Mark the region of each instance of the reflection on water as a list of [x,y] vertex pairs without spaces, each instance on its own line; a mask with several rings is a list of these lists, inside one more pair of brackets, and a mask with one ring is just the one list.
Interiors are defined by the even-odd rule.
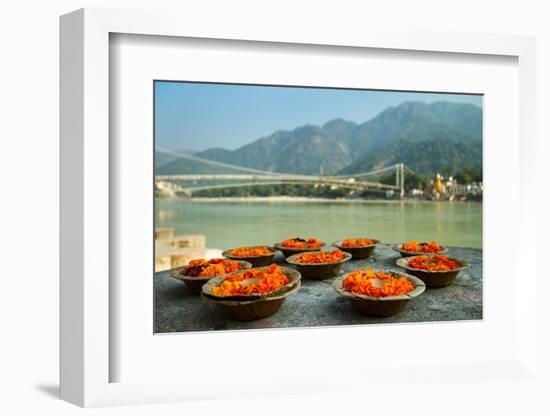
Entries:
[[174,227],[176,234],[202,234],[206,236],[207,247],[224,249],[240,245],[271,244],[284,239],[297,236],[318,238],[328,242],[352,236],[367,236],[391,243],[415,239],[424,241],[435,240],[443,245],[482,248],[482,204],[475,202],[433,202],[415,201],[354,203],[270,202],[198,202],[158,199],[156,203],[156,227]]

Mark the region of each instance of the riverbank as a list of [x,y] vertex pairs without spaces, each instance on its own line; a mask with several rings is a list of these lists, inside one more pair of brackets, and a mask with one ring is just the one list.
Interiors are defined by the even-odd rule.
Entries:
[[390,204],[413,203],[424,203],[445,202],[458,203],[471,202],[480,203],[483,201],[438,200],[418,199],[414,198],[396,199],[363,199],[341,198],[313,198],[303,197],[281,196],[274,196],[270,197],[204,197],[182,198],[158,198],[162,200],[170,200],[186,202],[209,203],[216,203],[220,202],[227,203],[325,203],[348,204],[375,204],[386,203]]

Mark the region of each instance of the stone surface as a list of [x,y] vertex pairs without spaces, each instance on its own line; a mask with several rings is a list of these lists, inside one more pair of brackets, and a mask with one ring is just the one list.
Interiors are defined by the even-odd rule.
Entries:
[[[298,292],[288,297],[278,312],[271,316],[260,320],[249,322],[237,322],[226,319],[220,307],[206,302],[199,296],[193,295],[184,284],[170,277],[168,272],[155,273],[155,333],[220,330],[258,329],[366,324],[418,322],[471,320],[482,320],[482,250],[466,248],[449,248],[448,255],[467,261],[471,268],[461,271],[453,286],[435,289],[427,289],[425,293],[410,301],[402,312],[395,316],[387,318],[375,318],[362,315],[353,310],[348,300],[339,294],[332,288],[333,278],[321,281],[302,279],[302,286]],[[400,271],[405,271],[396,266],[395,261],[400,256],[387,245],[378,245],[372,258],[364,260],[350,261],[342,265],[341,273],[346,273],[359,267],[371,266]],[[285,262],[282,256],[279,252],[275,262],[291,267]]]

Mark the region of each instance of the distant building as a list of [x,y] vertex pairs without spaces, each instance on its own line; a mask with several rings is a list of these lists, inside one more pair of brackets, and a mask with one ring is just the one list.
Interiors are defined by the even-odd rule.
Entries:
[[437,173],[434,178],[433,182],[432,193],[434,199],[439,199],[441,195],[442,194],[446,193],[446,188],[443,182],[443,176],[438,173]]

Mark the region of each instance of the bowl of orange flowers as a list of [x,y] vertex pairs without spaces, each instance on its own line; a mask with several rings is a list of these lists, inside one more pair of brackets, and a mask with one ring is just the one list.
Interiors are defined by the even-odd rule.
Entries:
[[221,306],[229,318],[240,321],[249,321],[264,318],[277,312],[288,296],[294,293],[299,289],[301,276],[296,270],[274,264],[269,266],[250,269],[211,279],[202,287],[202,296],[207,301]]
[[260,267],[269,265],[273,263],[274,258],[275,254],[275,250],[270,247],[266,246],[254,246],[250,247],[239,247],[224,251],[222,254],[225,257],[230,259],[235,260],[245,261],[251,263],[253,267]]
[[229,260],[221,258],[215,258],[210,260],[202,259],[197,259],[193,260],[186,266],[172,270],[170,274],[171,277],[184,282],[193,294],[200,294],[203,285],[210,279],[237,271],[251,268],[252,266],[249,262]]
[[317,251],[324,247],[327,244],[315,238],[308,238],[307,240],[299,237],[294,237],[275,244],[275,248],[283,253],[286,258],[295,254],[304,252]]
[[401,254],[402,257],[406,257],[419,255],[424,254],[442,254],[447,252],[448,250],[434,241],[428,242],[421,242],[417,240],[413,240],[403,243],[394,245],[393,249]]
[[338,249],[335,249],[331,251],[320,251],[306,252],[295,254],[287,258],[286,261],[290,264],[294,265],[303,277],[320,280],[330,278],[339,274],[341,264],[348,261],[352,258],[351,254],[342,251]]
[[371,256],[376,246],[380,241],[375,239],[365,238],[350,238],[343,240],[335,241],[332,245],[338,248],[343,251],[347,252],[351,254],[353,259],[365,259]]
[[425,290],[425,285],[423,281],[416,277],[408,274],[382,270],[372,270],[369,266],[364,270],[358,269],[350,273],[335,280],[332,287],[340,294],[346,297],[349,301],[354,309],[363,314],[372,316],[387,317],[395,315],[403,310],[406,304],[413,298],[422,294]]
[[433,255],[424,255],[401,258],[395,262],[400,267],[407,270],[407,272],[416,276],[425,282],[426,286],[432,288],[444,287],[452,284],[457,277],[460,271],[469,267],[467,263],[458,259],[439,254]]

